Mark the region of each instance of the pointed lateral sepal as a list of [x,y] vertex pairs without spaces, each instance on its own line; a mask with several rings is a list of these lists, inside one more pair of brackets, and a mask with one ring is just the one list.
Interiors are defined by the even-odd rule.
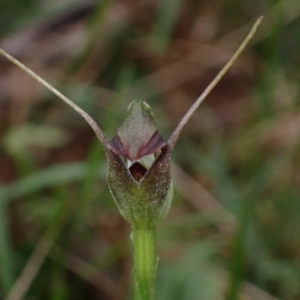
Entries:
[[182,130],[185,125],[189,120],[199,106],[227,72],[237,59],[254,35],[263,18],[262,15],[255,23],[249,33],[241,44],[238,49],[227,63],[221,70],[215,78],[207,87],[204,91],[198,98],[195,102],[189,109],[183,117],[175,129],[167,142],[170,148],[171,152],[174,146],[177,141]]
[[51,92],[57,96],[66,103],[70,106],[82,116],[87,122],[93,130],[101,143],[106,153],[110,151],[109,142],[105,135],[101,129],[93,119],[92,117],[91,117],[82,109],[71,100],[65,96],[55,88],[39,76],[34,72],[28,68],[23,64],[0,48],[0,53],[4,56],[14,64],[24,71],[33,78],[40,83],[45,87]]

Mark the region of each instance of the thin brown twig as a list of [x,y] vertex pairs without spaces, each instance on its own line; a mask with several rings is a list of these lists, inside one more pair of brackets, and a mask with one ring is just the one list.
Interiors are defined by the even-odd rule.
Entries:
[[172,177],[174,184],[176,188],[191,204],[193,206],[209,219],[211,211],[219,211],[224,215],[223,219],[215,226],[222,232],[230,235],[233,234],[236,227],[236,220],[233,214],[231,213],[219,202],[198,182],[189,175],[176,164],[172,162]]
[[26,293],[31,285],[39,270],[50,250],[54,242],[56,234],[54,237],[47,231],[40,239],[37,244],[34,251],[31,256],[29,260],[27,261],[26,265],[17,279],[14,285],[9,293],[5,299],[6,300],[19,300],[23,299]]
[[[70,270],[82,278],[90,284],[102,292],[104,292],[110,299],[115,300],[119,300],[122,294],[124,296],[124,291],[111,279],[103,274],[95,267],[76,255],[71,253],[66,253],[66,251],[58,245],[56,243],[52,248],[50,254],[49,252],[49,257],[56,261],[58,261],[63,264],[66,268]],[[67,259],[62,260],[62,257],[67,257]]]

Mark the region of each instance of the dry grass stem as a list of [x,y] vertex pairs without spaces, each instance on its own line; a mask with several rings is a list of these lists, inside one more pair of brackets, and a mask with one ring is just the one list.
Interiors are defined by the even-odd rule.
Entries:
[[19,300],[23,299],[37,274],[39,270],[50,250],[52,246],[54,241],[54,237],[49,238],[49,234],[47,231],[40,239],[37,244],[34,251],[31,256],[26,265],[17,279],[14,285],[5,300]]

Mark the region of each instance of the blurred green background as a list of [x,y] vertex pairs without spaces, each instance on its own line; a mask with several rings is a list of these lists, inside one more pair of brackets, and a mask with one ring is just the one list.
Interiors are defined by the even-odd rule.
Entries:
[[[108,137],[112,138],[123,119],[128,105],[133,98],[144,98],[153,108],[159,130],[166,139],[183,115],[238,47],[257,17],[265,15],[263,23],[250,45],[186,126],[177,144],[173,155],[174,201],[170,212],[158,229],[158,253],[160,257],[155,299],[248,300],[300,299],[300,108],[299,94],[300,0],[184,0],[64,1],[4,0],[0,4],[0,46],[38,73],[84,109],[97,121]],[[130,227],[119,214],[106,185],[106,164],[103,151],[90,128],[78,114],[5,59],[0,58],[0,299],[12,300],[131,299],[131,258]]]

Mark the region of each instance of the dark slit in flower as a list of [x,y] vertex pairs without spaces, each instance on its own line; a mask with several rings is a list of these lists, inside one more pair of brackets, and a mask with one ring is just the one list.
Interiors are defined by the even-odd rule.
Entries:
[[147,170],[143,165],[138,162],[135,162],[130,166],[129,170],[134,179],[139,182],[144,176],[146,174]]

